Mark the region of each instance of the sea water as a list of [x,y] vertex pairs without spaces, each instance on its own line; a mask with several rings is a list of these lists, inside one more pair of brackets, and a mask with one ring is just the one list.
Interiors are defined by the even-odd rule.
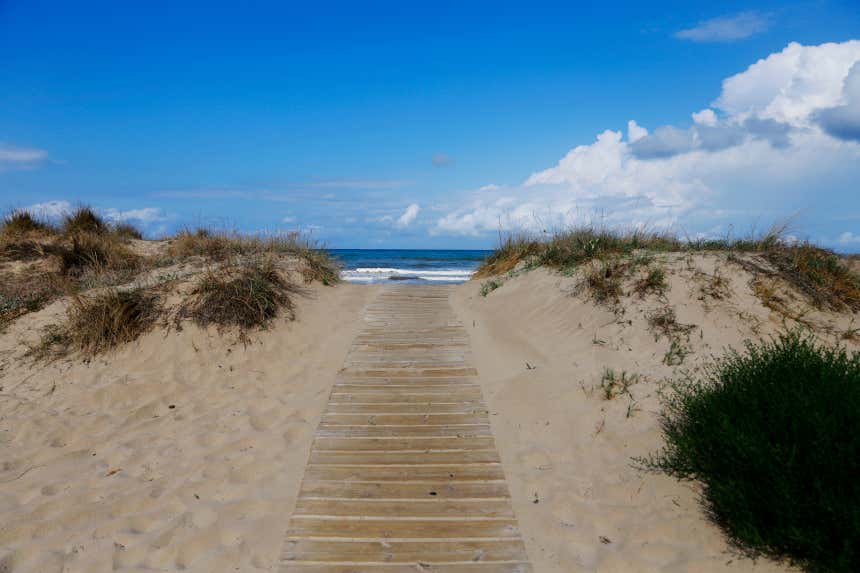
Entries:
[[467,281],[475,271],[479,265],[492,251],[482,250],[376,250],[354,249],[330,249],[329,251],[342,265],[341,276],[345,281],[365,284],[398,282],[417,283],[458,283]]

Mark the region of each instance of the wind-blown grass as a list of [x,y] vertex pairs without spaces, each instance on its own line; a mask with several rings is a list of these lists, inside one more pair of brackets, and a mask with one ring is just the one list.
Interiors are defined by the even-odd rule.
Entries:
[[284,278],[270,259],[256,259],[243,260],[238,266],[227,266],[211,270],[201,277],[176,319],[190,319],[200,326],[237,327],[242,331],[265,327],[283,311],[290,319],[294,318],[294,306],[290,295],[299,289]]
[[92,296],[73,296],[66,322],[62,325],[50,327],[43,336],[40,346],[32,349],[31,354],[37,358],[55,356],[65,354],[71,350],[76,350],[90,356],[97,354],[135,340],[154,325],[159,315],[158,296],[144,289],[122,291],[111,289]]
[[26,235],[48,235],[53,234],[54,230],[48,222],[34,216],[26,210],[13,210],[4,217],[0,226],[0,235],[6,238],[15,237],[20,237]]
[[[833,310],[860,311],[860,277],[843,264],[835,253],[807,242],[791,242],[783,239],[784,227],[776,227],[758,238],[736,239],[683,240],[671,234],[637,230],[628,232],[584,227],[565,231],[543,238],[536,238],[525,235],[511,235],[505,238],[497,249],[484,261],[475,274],[476,278],[488,277],[507,272],[518,265],[541,266],[562,271],[568,271],[590,261],[598,260],[605,263],[596,269],[605,271],[602,277],[594,273],[589,280],[595,284],[601,297],[612,299],[617,292],[614,269],[616,259],[631,257],[638,251],[661,252],[704,252],[748,253],[759,255],[772,266],[773,271],[735,258],[737,262],[754,271],[775,274],[808,296],[813,304]],[[649,288],[659,286],[659,276],[651,276]]]
[[339,270],[336,263],[325,250],[319,248],[309,240],[302,238],[297,232],[284,235],[262,236],[243,235],[236,233],[210,231],[206,229],[198,229],[194,231],[187,230],[179,232],[171,241],[168,252],[171,257],[180,258],[199,256],[218,261],[224,261],[235,256],[260,256],[268,254],[291,255],[304,263],[300,271],[306,282],[316,281],[329,285],[339,282]]
[[702,380],[677,383],[667,402],[661,425],[667,444],[660,453],[639,461],[646,468],[666,473],[683,480],[696,480],[703,485],[703,502],[709,513],[737,545],[753,553],[762,553],[791,560],[810,571],[845,572],[860,570],[860,376],[860,355],[821,346],[795,332],[769,342],[748,345],[745,353],[732,352],[711,366]]
[[96,234],[103,234],[109,232],[109,226],[101,216],[97,214],[94,209],[85,205],[76,208],[73,212],[69,213],[63,217],[62,228],[63,232],[70,237],[81,233]]

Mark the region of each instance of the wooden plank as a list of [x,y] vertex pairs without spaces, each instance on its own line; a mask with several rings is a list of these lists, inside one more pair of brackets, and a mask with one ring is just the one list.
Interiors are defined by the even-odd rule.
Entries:
[[370,414],[366,415],[358,414],[334,414],[328,413],[323,416],[321,424],[325,426],[344,425],[418,425],[427,424],[431,425],[450,424],[487,424],[489,419],[485,413],[432,414],[428,413],[408,414]]
[[505,480],[500,464],[496,463],[478,463],[467,465],[463,464],[457,465],[397,465],[393,464],[358,466],[347,465],[341,466],[331,464],[317,465],[309,465],[306,470],[305,479],[311,481],[361,481],[378,482],[393,481],[397,482],[420,481],[480,481]]
[[300,493],[300,497],[312,497],[358,499],[456,499],[479,498],[509,498],[507,486],[504,482],[464,482],[394,483],[354,483],[316,482],[304,481]]
[[485,406],[472,403],[433,403],[433,402],[374,404],[348,403],[334,403],[330,402],[327,407],[326,414],[344,413],[355,414],[396,414],[429,413],[437,414],[448,413],[464,413],[487,414],[488,410]]
[[429,450],[448,450],[459,449],[464,450],[496,448],[492,436],[465,437],[461,436],[429,437],[368,438],[344,437],[327,437],[318,435],[313,446],[315,451],[336,450],[402,450],[422,451]]
[[460,573],[531,573],[490,428],[488,412],[470,360],[467,334],[448,305],[445,287],[400,287],[385,289],[365,312],[365,328],[355,339],[344,369],[339,373],[317,432],[282,552],[281,573],[408,573],[423,572]]
[[497,519],[439,520],[419,519],[397,520],[390,518],[349,520],[342,518],[324,519],[313,517],[304,517],[294,515],[286,537],[301,538],[394,539],[425,539],[440,538],[447,539],[470,538],[520,538],[520,533],[514,519]]
[[376,465],[399,464],[451,464],[474,463],[498,463],[500,460],[497,451],[489,448],[488,450],[422,451],[412,452],[384,451],[375,450],[365,451],[346,450],[342,451],[332,451],[316,450],[312,451],[309,462],[314,465],[333,464],[372,464]]
[[485,563],[433,563],[429,561],[418,561],[412,564],[402,563],[373,563],[343,564],[282,562],[280,573],[532,573],[532,567],[527,563],[507,563],[503,562]]
[[434,518],[455,517],[514,518],[510,503],[507,499],[497,500],[464,500],[426,499],[405,501],[379,500],[310,499],[302,498],[298,500],[294,515],[339,516],[354,516],[384,518],[389,517],[430,517]]
[[392,438],[415,437],[478,437],[491,435],[490,427],[486,424],[468,425],[410,426],[384,426],[374,425],[360,426],[356,425],[350,426],[320,426],[316,434],[321,437],[388,437]]
[[429,561],[428,556],[432,556],[433,563],[459,562],[477,563],[499,561],[526,561],[526,554],[523,544],[508,539],[500,540],[460,541],[382,541],[370,542],[348,541],[322,541],[307,539],[290,539],[285,544],[281,559],[285,561],[335,562],[352,560],[360,562],[415,563],[422,560]]

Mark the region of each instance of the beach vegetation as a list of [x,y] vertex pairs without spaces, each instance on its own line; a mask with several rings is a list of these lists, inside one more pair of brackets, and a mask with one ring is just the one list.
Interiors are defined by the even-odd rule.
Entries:
[[19,209],[9,212],[4,216],[0,225],[0,234],[5,238],[39,235],[48,235],[53,234],[54,230],[52,226],[46,221],[33,215],[29,211]]
[[126,240],[132,239],[139,240],[143,240],[143,234],[140,229],[128,222],[121,222],[111,226],[111,231],[113,235],[121,239]]
[[601,394],[604,400],[611,400],[622,395],[626,395],[633,398],[629,388],[640,381],[640,376],[637,374],[631,374],[625,371],[617,373],[611,368],[605,368],[601,376],[600,384]]
[[502,286],[502,281],[497,279],[491,279],[486,281],[481,284],[480,293],[481,297],[486,297],[492,292]]
[[[622,258],[633,261],[657,252],[728,252],[731,260],[757,275],[766,275],[779,278],[806,295],[814,306],[835,310],[860,311],[860,277],[845,264],[845,260],[833,252],[808,242],[792,240],[786,236],[786,225],[775,227],[762,235],[739,239],[728,237],[716,239],[683,239],[672,234],[638,229],[626,232],[588,226],[575,228],[537,237],[526,234],[512,234],[502,239],[498,248],[486,258],[475,274],[476,278],[486,278],[504,273],[524,262],[524,268],[542,266],[568,274],[585,263]],[[597,300],[612,300],[618,291],[613,272],[622,269],[617,264],[612,268],[605,263],[587,279],[597,285]],[[652,286],[658,286],[659,271],[654,271]],[[628,271],[639,265],[632,264],[623,269]]]
[[80,234],[106,234],[109,230],[109,226],[105,221],[92,207],[85,205],[81,205],[63,217],[62,226],[63,233],[69,236],[74,236]]
[[237,263],[210,269],[195,284],[189,298],[183,303],[176,320],[189,319],[200,326],[237,327],[243,332],[253,328],[264,328],[279,314],[284,313],[291,321],[294,317],[294,306],[291,295],[301,291],[298,286],[288,281],[270,258],[266,257],[245,258]]
[[764,342],[748,343],[744,352],[731,351],[710,365],[699,378],[673,382],[666,398],[660,425],[666,442],[664,449],[639,461],[640,467],[700,483],[703,504],[710,516],[739,548],[752,554],[763,554],[786,559],[813,572],[847,572],[860,570],[860,412],[860,353],[849,354],[844,348],[819,346],[812,338],[795,331]]
[[67,319],[63,325],[51,325],[46,329],[38,346],[30,351],[37,358],[54,357],[75,350],[89,357],[134,340],[147,331],[155,324],[159,314],[159,297],[147,289],[140,288],[129,290],[108,289],[91,296],[73,295],[68,311]]
[[298,233],[263,236],[216,231],[201,228],[194,230],[183,230],[170,240],[168,251],[170,257],[181,259],[193,256],[198,256],[215,261],[225,261],[233,257],[243,256],[282,255],[292,256],[298,259],[301,264],[299,271],[306,282],[317,281],[325,285],[335,285],[340,279],[339,268],[335,260],[322,248],[309,239],[303,237]]

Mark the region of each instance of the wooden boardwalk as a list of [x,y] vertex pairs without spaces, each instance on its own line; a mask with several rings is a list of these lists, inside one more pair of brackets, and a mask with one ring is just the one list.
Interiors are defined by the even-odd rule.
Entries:
[[366,311],[364,328],[356,338],[333,389],[316,436],[282,554],[280,573],[361,573],[366,572],[531,573],[489,423],[488,414],[470,362],[468,337],[448,304],[449,287],[402,285],[386,288]]

